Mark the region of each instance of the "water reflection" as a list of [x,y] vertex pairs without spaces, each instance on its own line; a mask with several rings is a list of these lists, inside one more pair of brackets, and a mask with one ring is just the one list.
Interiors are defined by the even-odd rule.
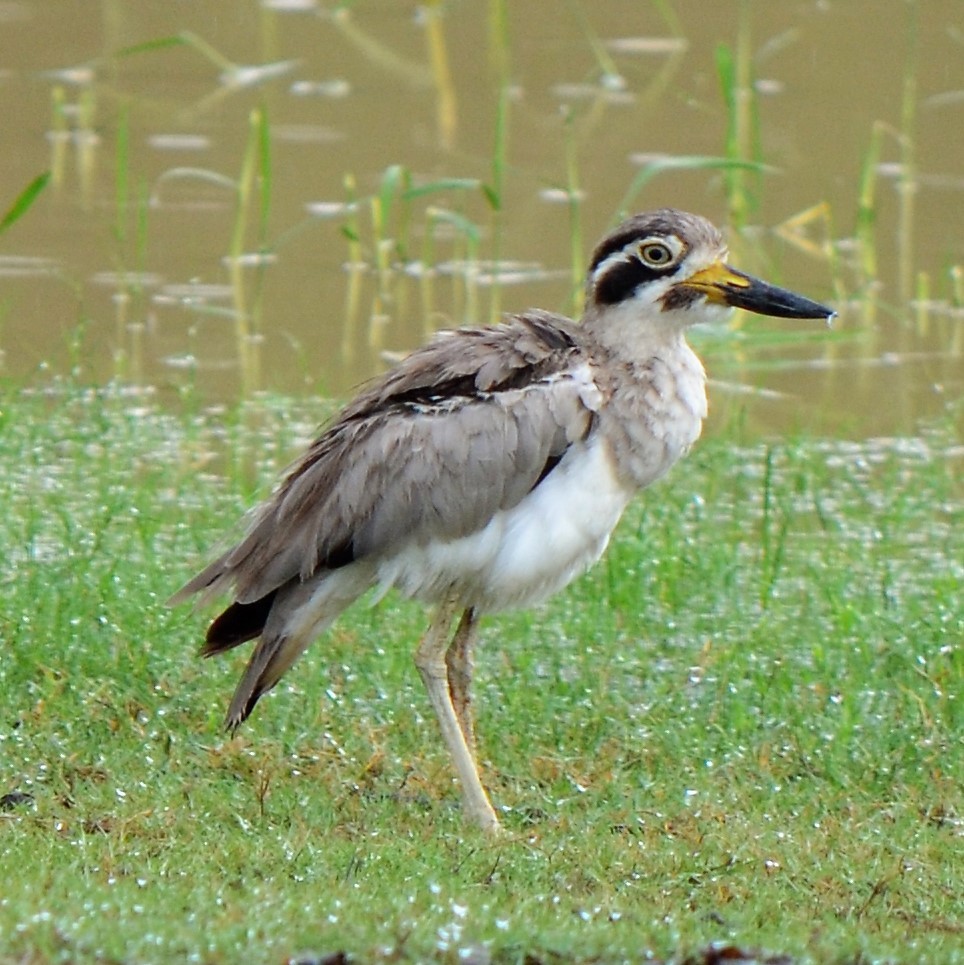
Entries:
[[389,3],[242,2],[227,17],[213,0],[178,9],[103,2],[78,8],[23,0],[5,23],[11,67],[0,79],[7,101],[7,131],[18,147],[6,169],[0,208],[45,167],[54,174],[46,192],[0,241],[5,373],[28,380],[42,362],[59,371],[78,363],[89,380],[136,379],[177,391],[187,384],[213,402],[262,388],[285,392],[324,391],[342,395],[441,326],[490,322],[501,311],[536,306],[573,313],[586,252],[625,207],[680,206],[732,224],[734,257],[744,268],[840,305],[841,323],[829,335],[805,325],[738,320],[732,333],[705,333],[702,348],[718,384],[713,407],[721,420],[747,411],[750,425],[767,428],[809,423],[855,434],[912,429],[919,417],[959,416],[964,378],[964,236],[958,151],[947,131],[959,127],[964,74],[951,1],[855,0],[847,5],[640,5],[635,22],[623,8],[570,4],[412,6]]

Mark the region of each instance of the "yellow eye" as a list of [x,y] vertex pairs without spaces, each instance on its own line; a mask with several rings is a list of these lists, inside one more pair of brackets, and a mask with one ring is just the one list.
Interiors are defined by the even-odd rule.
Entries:
[[673,262],[674,256],[670,248],[665,244],[661,242],[650,241],[642,244],[639,250],[639,256],[642,261],[648,265],[655,268],[665,267]]

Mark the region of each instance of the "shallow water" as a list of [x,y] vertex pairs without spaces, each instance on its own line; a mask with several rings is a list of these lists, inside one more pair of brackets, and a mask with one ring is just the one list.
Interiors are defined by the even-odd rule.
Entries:
[[[698,335],[711,375],[714,419],[745,418],[752,429],[817,427],[851,435],[913,431],[923,419],[960,418],[964,371],[964,214],[960,132],[964,107],[964,29],[957,0],[675,4],[531,2],[512,6],[500,27],[497,4],[356,3],[344,12],[311,0],[163,5],[10,1],[1,4],[4,173],[0,179],[0,211],[45,168],[54,178],[33,207],[0,238],[0,343],[5,374],[22,381],[73,370],[97,383],[114,377],[152,387],[172,401],[189,391],[209,403],[258,391],[346,393],[439,327],[489,321],[503,311],[535,306],[572,313],[575,267],[622,210],[674,205],[749,228],[731,237],[735,264],[840,307],[834,331],[809,323],[742,319],[733,332]],[[401,165],[414,187],[472,178],[499,194],[498,213],[478,187],[455,186],[399,201],[385,171]],[[667,169],[673,158],[727,155],[760,162],[766,170]],[[717,75],[721,46],[732,53],[740,82],[728,107]],[[508,78],[505,164],[494,148],[501,77]],[[255,110],[270,141],[270,165],[262,165],[250,120]],[[863,189],[874,223],[860,236],[856,209]],[[253,187],[247,202],[237,200],[247,151]],[[371,200],[380,193],[392,203],[379,230]],[[627,201],[633,180],[646,169],[653,177]],[[360,199],[354,216],[344,210],[348,197]],[[357,249],[345,237],[346,224],[358,233]]]

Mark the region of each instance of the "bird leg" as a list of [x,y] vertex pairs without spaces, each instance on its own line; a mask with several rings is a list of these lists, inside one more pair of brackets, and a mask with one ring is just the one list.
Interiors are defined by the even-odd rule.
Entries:
[[[500,827],[498,819],[481,782],[475,760],[453,702],[453,691],[446,660],[448,634],[457,605],[450,602],[441,606],[435,615],[415,652],[414,659],[427,691],[461,784],[463,804],[466,815],[486,831],[495,833]],[[453,640],[453,646],[460,635],[470,639],[473,619],[463,616]],[[469,707],[460,683],[453,688],[459,695],[464,714]]]
[[474,608],[467,608],[463,613],[451,642],[445,654],[449,691],[454,710],[470,753],[477,767],[476,746],[471,687],[474,668],[473,653],[478,634],[478,617]]

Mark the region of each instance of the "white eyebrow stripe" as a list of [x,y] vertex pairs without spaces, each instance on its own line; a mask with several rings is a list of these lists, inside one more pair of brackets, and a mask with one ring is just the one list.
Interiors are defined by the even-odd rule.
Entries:
[[610,268],[619,263],[629,262],[636,259],[636,253],[635,249],[639,242],[633,241],[620,250],[609,255],[597,265],[591,276],[591,282],[594,288],[600,277],[607,273]]
[[671,234],[667,235],[656,234],[647,236],[636,238],[626,244],[621,249],[610,254],[597,265],[590,277],[592,287],[596,286],[599,279],[614,265],[640,259],[639,254],[641,247],[650,243],[656,243],[665,244],[673,253],[675,262],[665,267],[678,266],[686,252],[686,247],[679,237]]

